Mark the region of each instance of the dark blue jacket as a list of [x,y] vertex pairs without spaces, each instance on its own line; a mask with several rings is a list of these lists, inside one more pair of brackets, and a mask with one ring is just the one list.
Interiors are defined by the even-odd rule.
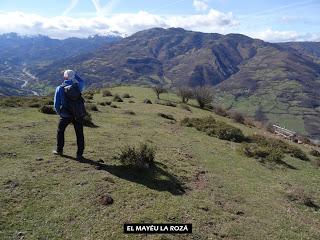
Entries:
[[[72,117],[66,110],[66,103],[64,91],[63,87],[61,85],[56,88],[54,99],[54,106],[55,110],[60,116],[65,118]],[[84,89],[84,81],[77,75],[75,75],[75,78],[78,82],[81,93]],[[65,80],[63,83],[63,85],[72,85],[73,81],[74,80]]]

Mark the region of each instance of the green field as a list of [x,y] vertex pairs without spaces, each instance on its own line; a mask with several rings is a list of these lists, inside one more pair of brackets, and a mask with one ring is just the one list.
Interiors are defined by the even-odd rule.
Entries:
[[[188,128],[180,125],[180,121],[186,117],[198,117],[211,116],[239,128],[247,135],[256,133],[268,134],[262,130],[237,124],[230,120],[193,106],[190,112],[179,107],[172,107],[156,104],[143,104],[143,100],[148,97],[154,103],[155,95],[151,89],[138,87],[118,87],[111,89],[112,93],[128,93],[133,96],[122,103],[115,103],[119,108],[98,105],[99,112],[91,112],[94,122],[99,128],[85,128],[86,148],[85,153],[86,161],[80,163],[74,159],[76,148],[74,131],[72,125],[67,128],[65,154],[70,157],[57,157],[50,153],[54,149],[58,116],[41,114],[36,108],[21,107],[17,108],[0,107],[1,142],[0,147],[0,239],[320,239],[320,212],[312,208],[291,200],[287,196],[292,191],[302,189],[315,203],[320,204],[320,170],[312,164],[316,158],[309,156],[312,161],[302,161],[287,155],[284,160],[292,169],[282,167],[268,168],[252,158],[245,157],[238,150],[239,144],[211,137],[193,128]],[[147,143],[156,149],[156,168],[148,172],[144,171],[138,172],[122,165],[115,157],[123,146]],[[123,223],[193,223],[193,235],[123,235]],[[99,199],[103,194],[110,194],[115,202],[111,205],[105,206],[100,204]],[[92,101],[96,103],[113,99],[97,93]],[[180,103],[175,94],[161,94],[161,99],[167,99]],[[172,114],[177,121],[169,120],[159,117],[158,113]],[[308,153],[311,149],[306,146],[298,146]],[[126,114],[126,110],[134,111],[135,115]]]

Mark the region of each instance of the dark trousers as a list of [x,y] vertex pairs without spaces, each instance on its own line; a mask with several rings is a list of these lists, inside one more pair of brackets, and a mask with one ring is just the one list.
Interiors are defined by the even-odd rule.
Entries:
[[61,152],[63,151],[64,143],[64,133],[67,126],[71,123],[73,123],[76,135],[77,141],[77,145],[78,149],[77,151],[77,155],[82,155],[84,150],[84,140],[83,127],[83,123],[82,119],[67,118],[63,118],[61,117],[58,125],[57,136],[57,151]]

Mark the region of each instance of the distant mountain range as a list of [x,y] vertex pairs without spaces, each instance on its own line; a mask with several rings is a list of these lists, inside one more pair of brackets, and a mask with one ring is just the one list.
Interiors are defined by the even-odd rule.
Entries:
[[[6,68],[24,65],[24,71],[35,77],[29,81],[25,88],[42,93],[57,85],[61,78],[61,70],[68,68],[76,69],[87,81],[88,85],[95,86],[103,86],[111,83],[162,84],[174,87],[183,86],[194,87],[204,85],[214,85],[216,90],[215,100],[217,104],[221,104],[228,108],[235,108],[260,120],[269,120],[315,138],[320,138],[320,42],[306,42],[273,44],[238,34],[221,35],[187,31],[179,28],[164,29],[160,28],[148,29],[123,39],[115,37],[109,39],[98,37],[83,39],[54,40],[41,36],[36,41],[29,39],[25,40],[21,39],[20,47],[3,47],[2,41],[7,41],[0,37],[0,68],[7,60]],[[2,87],[0,93],[5,94]]]
[[0,95],[21,95],[32,94],[31,88],[38,91],[50,89],[50,87],[45,86],[41,80],[37,83],[35,83],[36,76],[35,76],[28,71],[32,67],[48,66],[58,60],[72,57],[94,51],[109,43],[121,40],[121,38],[115,35],[107,36],[93,36],[85,39],[75,38],[69,38],[64,40],[52,39],[46,36],[39,35],[35,36],[22,36],[15,33],[9,33],[0,35]]

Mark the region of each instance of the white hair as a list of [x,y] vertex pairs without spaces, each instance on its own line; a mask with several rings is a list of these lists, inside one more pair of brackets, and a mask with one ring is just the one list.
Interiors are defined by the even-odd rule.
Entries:
[[71,70],[65,70],[64,73],[64,78],[65,78],[69,80],[73,80],[75,77],[75,71]]

